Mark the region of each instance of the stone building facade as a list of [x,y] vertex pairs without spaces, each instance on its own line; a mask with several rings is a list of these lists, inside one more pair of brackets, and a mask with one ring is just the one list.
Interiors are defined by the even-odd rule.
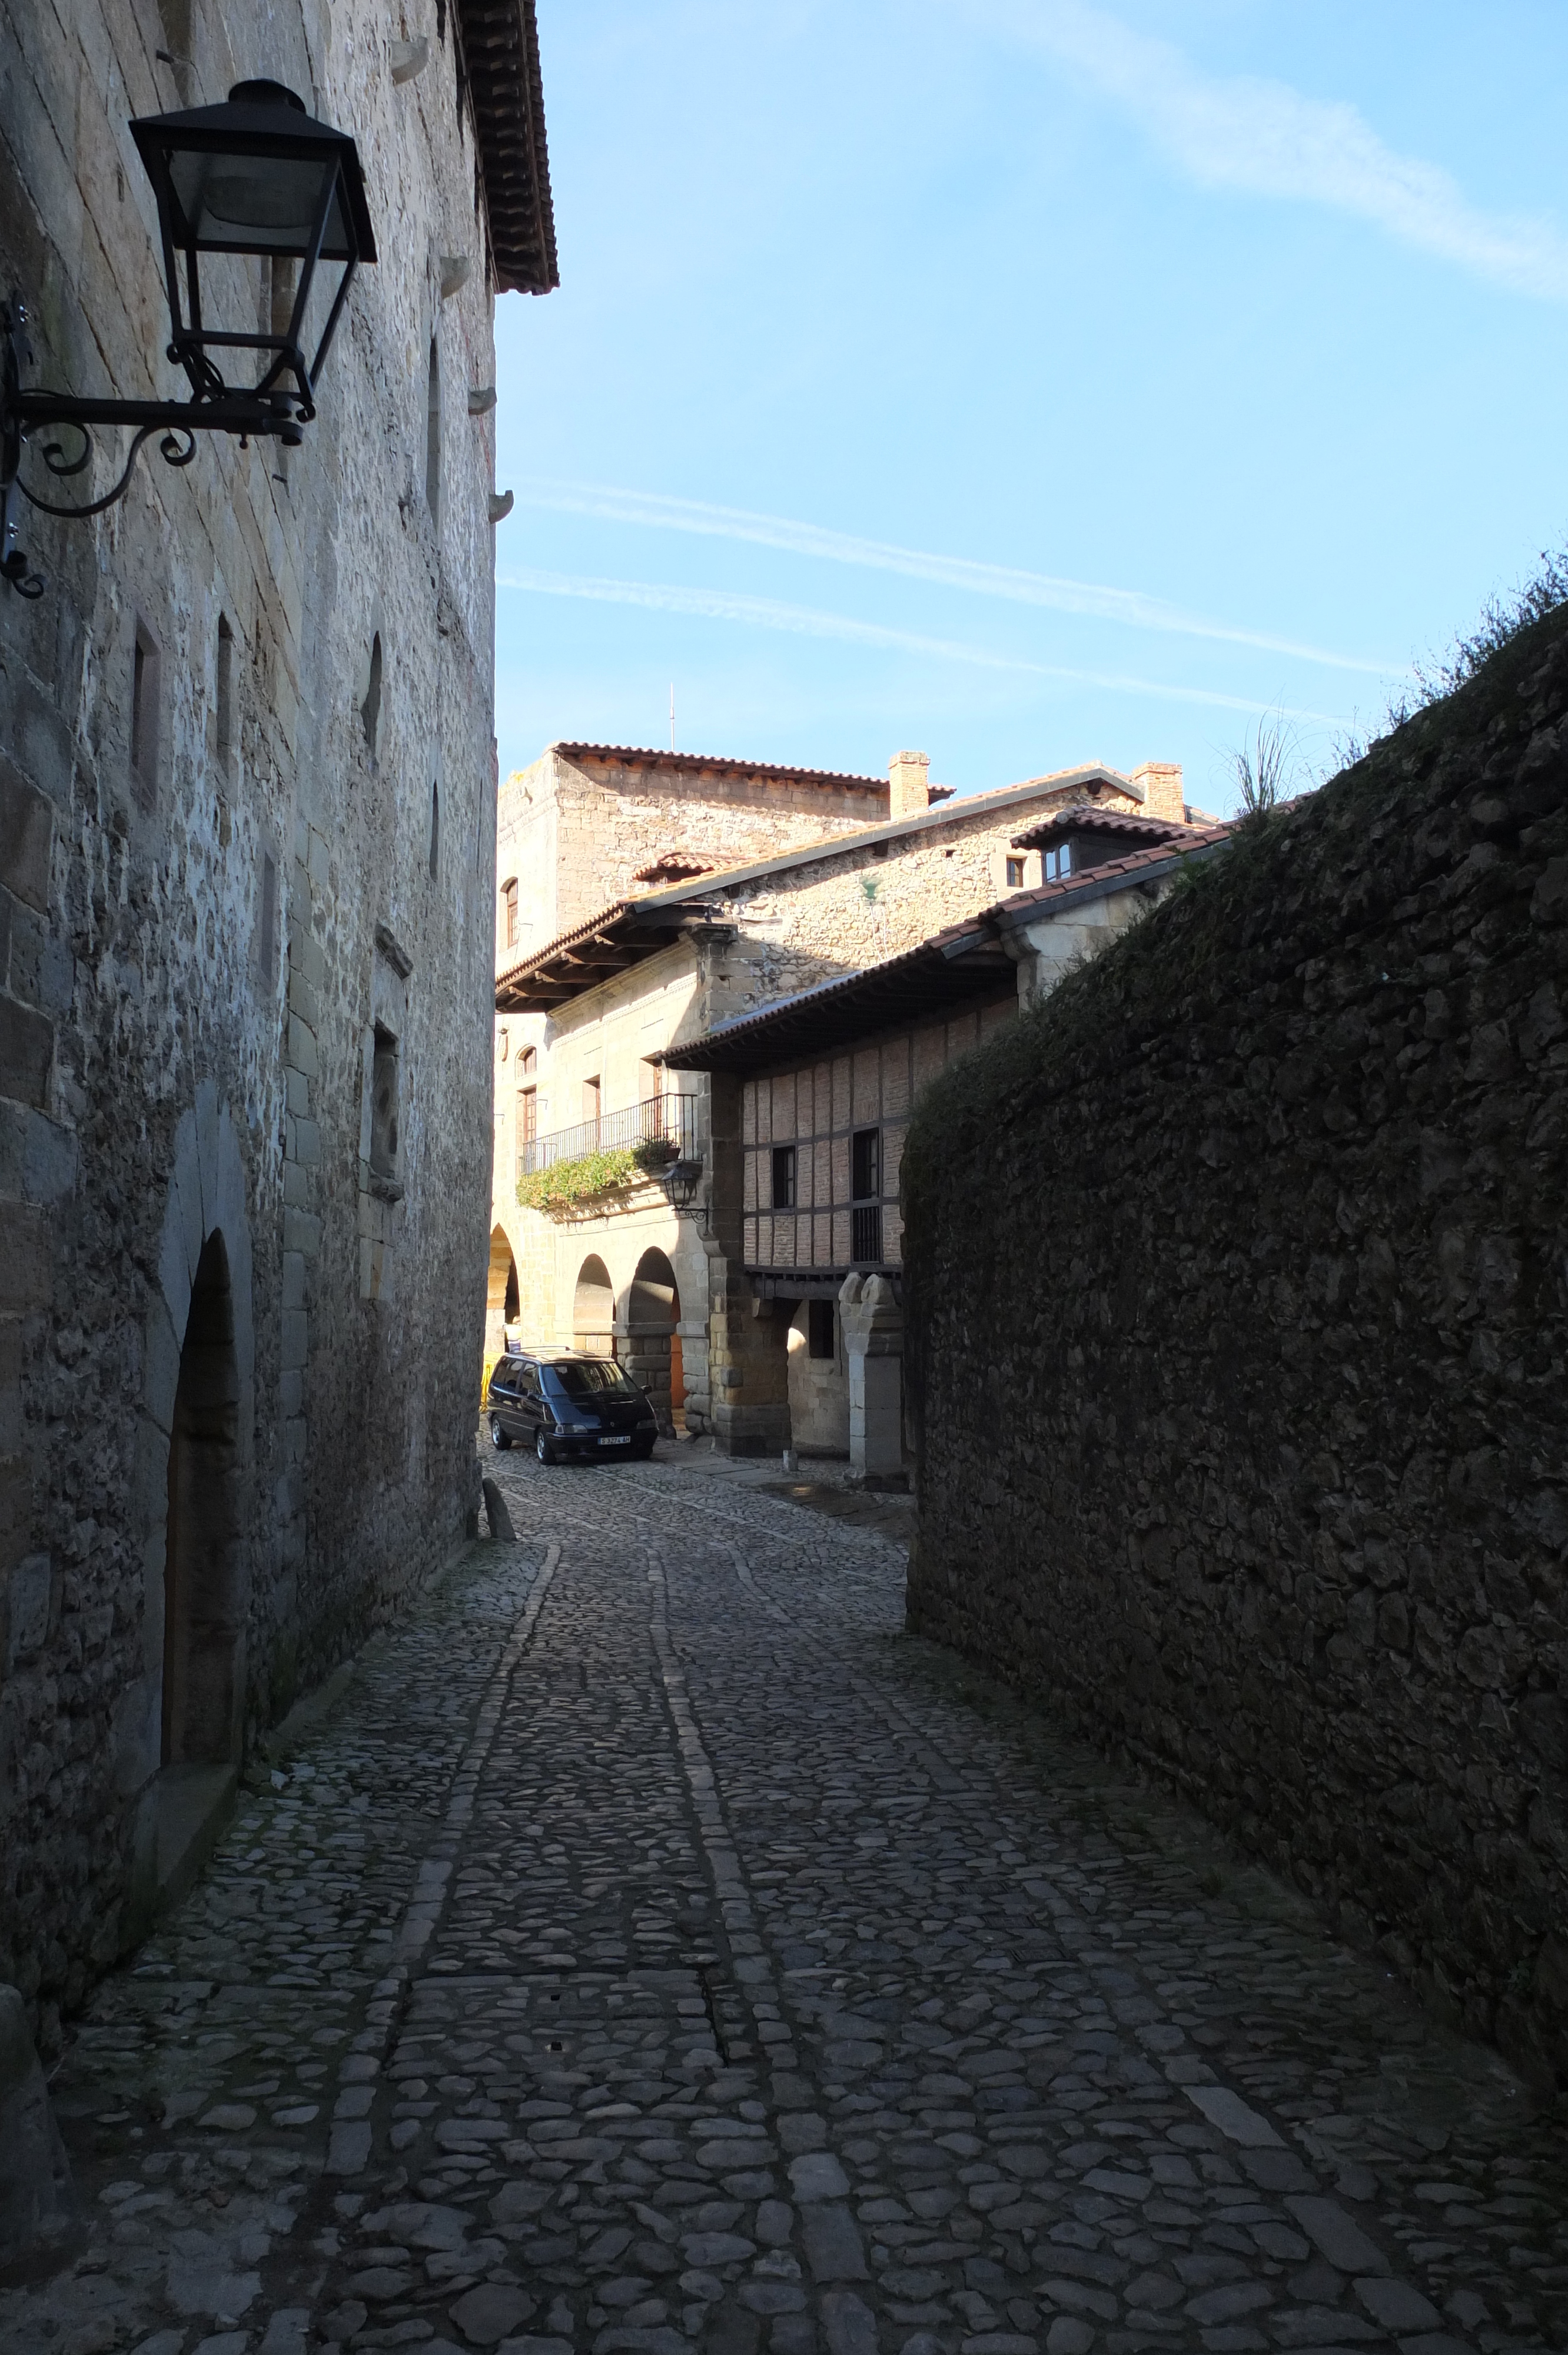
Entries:
[[[442,8],[425,34],[362,2],[236,13],[209,0],[90,0],[70,15],[14,8],[0,126],[3,282],[28,298],[36,381],[102,396],[168,399],[175,389],[151,197],[127,119],[221,100],[238,80],[272,78],[357,141],[379,258],[356,277],[301,447],[208,436],[179,472],[146,453],[124,499],[90,523],[29,518],[46,594],[29,604],[0,588],[0,1974],[21,1986],[45,2040],[177,1881],[225,1800],[248,1739],[329,1669],[461,1540],[475,1507],[472,1369],[481,1337],[494,826],[493,703],[493,296],[503,287],[546,289],[556,276],[531,0],[507,11]],[[280,282],[248,261],[228,264],[229,290],[260,325],[274,316]]]
[[[673,1069],[707,1073],[716,1104],[738,1110],[739,1150],[716,1175],[708,1221],[739,1263],[754,1305],[743,1355],[728,1359],[743,1375],[746,1414],[759,1443],[810,1455],[849,1457],[857,1471],[898,1482],[905,1464],[896,1288],[902,1258],[900,1171],[904,1138],[916,1096],[936,1073],[1017,1017],[1016,966],[997,943],[988,941],[958,959],[945,955],[951,934],[669,1051]],[[874,1337],[874,1356],[868,1433],[866,1342]],[[859,1304],[868,1292],[878,1311],[874,1334]]]
[[1543,2082],[1568,2088],[1568,615],[1561,609],[1508,643],[1463,689],[1407,722],[1315,796],[1249,826],[1144,927],[1055,992],[1047,1022],[1025,1022],[939,1080],[918,1105],[905,1154],[906,1304],[922,1454],[910,1623],[1048,1700],[1053,1713],[1179,1786],[1470,2032],[1492,2036]]
[[1056,807],[1012,842],[1051,879],[1022,887],[972,918],[886,960],[736,1018],[664,1055],[673,1074],[707,1073],[715,1114],[738,1103],[740,1151],[710,1204],[710,1225],[738,1257],[754,1305],[735,1365],[748,1422],[763,1444],[845,1455],[865,1477],[899,1486],[913,1458],[902,1387],[902,1153],[916,1100],[939,1073],[1044,998],[1071,966],[1097,953],[1158,904],[1181,871],[1224,849],[1229,830],[1122,815],[1101,805],[1075,802]]
[[[537,945],[524,940],[501,874],[498,937],[495,1178],[487,1355],[500,1353],[508,1325],[528,1340],[614,1348],[653,1367],[655,1401],[669,1421],[752,1453],[787,1441],[782,1353],[773,1346],[775,1313],[751,1282],[740,1218],[746,1165],[740,1089],[715,1069],[679,1052],[726,1024],[918,948],[957,917],[1027,903],[1042,887],[1043,853],[1016,844],[1019,828],[1067,808],[1123,814],[1170,834],[1190,836],[1178,768],[1155,765],[1127,777],[1099,767],[1063,772],[958,800],[930,791],[924,755],[900,753],[882,781],[779,775],[780,799],[747,858],[733,856],[757,820],[762,772],[696,761],[662,779],[669,756],[598,753],[559,747],[503,794],[503,868],[515,860],[521,887],[525,838],[561,849],[592,827],[596,880],[623,895],[588,911],[539,869],[533,906],[574,909],[574,921]],[[520,1209],[514,1194],[518,1167],[660,1134],[704,1166],[699,1197],[683,1215],[653,1175],[568,1208]],[[1000,953],[1001,997],[1016,1002],[1014,966]],[[803,844],[776,847],[780,832],[815,826]],[[1151,803],[1180,815],[1154,821]],[[721,843],[735,863],[713,866]],[[678,1365],[680,1395],[664,1369]]]

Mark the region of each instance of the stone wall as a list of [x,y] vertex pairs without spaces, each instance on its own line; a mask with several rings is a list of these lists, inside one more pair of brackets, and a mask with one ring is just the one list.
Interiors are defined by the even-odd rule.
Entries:
[[507,776],[500,802],[498,883],[519,879],[522,936],[511,953],[498,943],[498,969],[531,949],[537,949],[611,902],[650,888],[636,874],[667,853],[687,853],[711,868],[739,865],[869,826],[887,814],[888,788],[874,780],[834,783],[808,775],[771,774],[718,762],[706,769],[664,762],[652,751],[644,758],[574,756],[554,746],[527,768]]
[[[465,388],[493,382],[492,311],[470,123],[460,113],[448,17],[417,80],[392,82],[394,20],[365,4],[244,12],[88,0],[71,14],[15,9],[0,110],[0,282],[33,299],[37,379],[118,396],[171,395],[151,199],[127,119],[220,96],[239,76],[274,75],[359,142],[380,258],[356,279],[302,449],[205,442],[188,470],[144,453],[128,497],[92,524],[27,517],[29,551],[48,578],[37,604],[0,590],[0,1973],[24,1988],[45,2040],[145,1918],[160,1873],[166,1512],[182,1344],[220,1268],[227,1362],[223,1633],[236,1685],[232,1728],[206,1760],[222,1782],[249,1738],[362,1638],[461,1539],[472,1504],[474,1375],[482,1329],[493,852],[492,420],[469,416]],[[399,1123],[394,1166],[373,1171],[369,1134],[376,1024],[395,1041]],[[129,732],[138,633],[157,751],[134,766]],[[440,474],[427,473],[430,341],[440,352]],[[471,261],[467,283],[443,301],[454,255]]]
[[1467,2026],[1568,2078],[1568,1413],[1564,1183],[1568,1159],[1568,622],[1560,614],[1516,640],[1460,693],[1407,723],[1315,797],[1248,828],[1125,939],[923,1098],[905,1155],[906,1291],[921,1469],[909,1624],[1018,1680],[1063,1718],[1181,1787]]
[[[724,895],[719,911],[739,932],[728,1012],[747,1011],[893,956],[1010,895],[1004,864],[1012,837],[1047,815],[1054,803],[1083,798],[1074,788],[1053,790],[1048,784],[1025,805],[1012,797],[999,808],[991,795],[953,803],[930,822],[893,838],[846,846],[844,850],[739,884]],[[1025,887],[1040,883],[1037,855],[1028,864]]]

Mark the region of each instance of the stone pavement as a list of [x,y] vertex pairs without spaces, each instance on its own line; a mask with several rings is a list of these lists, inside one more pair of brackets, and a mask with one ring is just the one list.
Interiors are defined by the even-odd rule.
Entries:
[[412,1617],[373,1643],[334,1702],[273,1766],[252,1771],[234,1826],[201,1885],[79,2022],[54,2087],[84,2207],[84,2246],[53,2279],[0,2291],[5,2355],[313,2355],[316,2350],[678,2355],[1128,2355],[1139,2349],[1477,2355],[1568,2347],[1568,2163],[1562,2111],[1539,2106],[1496,2058],[1432,2027],[1377,1966],[1330,1944],[1305,1908],[1172,1806],[1139,1790],[902,1628],[902,1552],[879,1531],[766,1492],[766,1474],[672,1447],[647,1466],[545,1469],[518,1454],[493,1460],[523,1542],[474,1548]]

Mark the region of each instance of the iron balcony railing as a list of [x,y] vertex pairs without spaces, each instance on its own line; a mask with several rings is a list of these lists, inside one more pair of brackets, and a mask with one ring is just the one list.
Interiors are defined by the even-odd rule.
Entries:
[[591,1152],[657,1141],[669,1145],[676,1159],[699,1159],[704,1152],[697,1096],[671,1093],[654,1096],[625,1109],[522,1142],[518,1147],[517,1172],[519,1178]]

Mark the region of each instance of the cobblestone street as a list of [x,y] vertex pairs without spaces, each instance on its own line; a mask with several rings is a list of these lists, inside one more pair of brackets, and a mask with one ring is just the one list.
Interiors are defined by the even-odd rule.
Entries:
[[903,1550],[884,1530],[767,1492],[763,1472],[667,1446],[652,1465],[587,1472],[493,1457],[522,1542],[475,1546],[415,1614],[379,1638],[273,1760],[251,1768],[234,1824],[197,1891],[92,2004],[53,2082],[85,2216],[82,2254],[55,2279],[0,2292],[0,2344],[12,2355],[313,2355],[320,2348],[716,2355],[1089,2355],[1089,2350],[1381,2350],[1423,2355],[1568,2348],[1568,2171],[1561,2113],[1542,2112],[1496,2057],[1436,2030],[1376,1965],[1333,1945],[1308,1910],[1171,1804],[1139,1789],[902,1628]]

